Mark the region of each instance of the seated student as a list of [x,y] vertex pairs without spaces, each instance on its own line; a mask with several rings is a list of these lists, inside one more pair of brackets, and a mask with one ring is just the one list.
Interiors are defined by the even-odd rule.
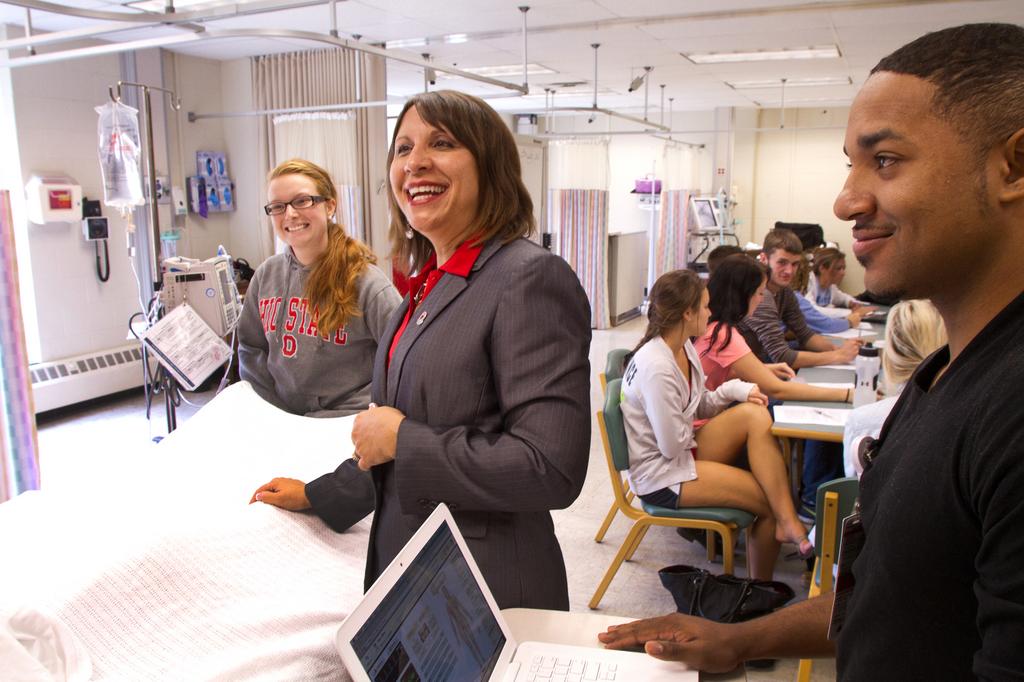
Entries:
[[249,286],[238,325],[240,375],[264,399],[289,413],[317,417],[345,416],[364,410],[370,401],[370,384],[378,341],[392,312],[402,301],[386,275],[375,265],[376,257],[365,244],[345,234],[344,228],[333,220],[338,201],[335,187],[327,171],[308,161],[293,158],[270,171],[265,210],[279,239],[288,246],[285,252],[269,257],[256,271]]
[[[777,443],[770,433],[771,419],[765,407],[767,400],[756,385],[729,380],[714,392],[705,390],[703,371],[690,338],[703,335],[709,315],[708,294],[697,273],[679,269],[660,276],[651,290],[648,327],[627,366],[622,385],[622,410],[629,448],[629,478],[631,487],[644,501],[661,506],[727,506],[746,510],[757,516],[752,529],[753,541],[747,551],[753,577],[770,579],[781,542],[797,543],[801,555],[812,550],[789,496],[786,473]],[[750,466],[749,472],[730,465],[745,446]],[[695,433],[694,419],[711,418]],[[726,409],[735,400],[743,404]]]
[[845,255],[839,249],[832,247],[823,247],[818,249],[813,253],[812,270],[803,296],[815,305],[821,307],[839,307],[851,309],[855,312],[864,305],[853,297],[841,291],[837,286],[841,283],[846,271],[846,264]]
[[[345,416],[368,408],[374,357],[387,320],[402,300],[384,273],[375,264],[376,258],[365,244],[347,235],[343,227],[334,220],[338,197],[332,180],[326,170],[308,161],[293,158],[270,171],[265,210],[272,222],[276,236],[288,246],[286,252],[269,257],[256,271],[248,288],[238,327],[240,376],[265,400],[290,413],[313,417]],[[348,458],[339,466],[335,481],[346,504],[339,504],[327,525],[341,532],[374,510],[374,490],[371,478]],[[256,491],[262,501],[271,502],[279,496],[282,482],[290,479],[275,479]]]
[[[784,362],[794,368],[853,362],[860,344],[851,338],[838,347],[829,340],[815,333],[808,327],[799,307],[796,294],[789,287],[803,256],[799,239],[790,230],[776,229],[769,232],[765,237],[761,259],[769,268],[769,279],[763,299],[754,312],[738,325],[748,342],[765,363]],[[793,332],[798,344],[798,349],[791,348],[785,337],[786,331]]]
[[791,381],[794,371],[784,363],[763,364],[753,353],[737,327],[761,302],[767,283],[767,274],[764,265],[744,255],[734,255],[724,259],[714,270],[708,283],[711,317],[706,332],[694,342],[706,379],[706,387],[712,391],[733,377],[756,384],[770,398],[778,400],[794,400],[848,402],[852,399],[852,389],[818,387]]
[[885,334],[885,342],[882,352],[882,380],[888,396],[876,402],[856,408],[850,414],[844,430],[844,464],[846,476],[860,476],[864,470],[858,455],[859,446],[865,437],[877,438],[884,423],[904,386],[921,362],[933,352],[946,344],[947,338],[943,321],[933,304],[926,300],[908,300],[896,304],[889,312]]

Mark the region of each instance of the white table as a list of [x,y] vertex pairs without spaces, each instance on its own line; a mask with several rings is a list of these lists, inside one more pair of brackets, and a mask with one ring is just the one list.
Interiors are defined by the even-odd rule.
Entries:
[[[606,630],[609,626],[629,622],[635,618],[584,612],[570,612],[523,608],[511,608],[502,610],[502,614],[509,626],[516,641],[538,641],[598,648],[604,648],[597,638],[597,634]],[[746,678],[745,668],[741,665],[734,672],[721,674],[700,673],[700,679],[710,681],[745,682]]]

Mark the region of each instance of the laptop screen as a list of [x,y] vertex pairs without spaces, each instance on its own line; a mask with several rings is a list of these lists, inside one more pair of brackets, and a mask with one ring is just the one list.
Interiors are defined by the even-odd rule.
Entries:
[[504,635],[455,540],[447,523],[442,523],[352,639],[351,645],[371,680],[375,682],[446,682],[452,680],[487,680],[497,663],[505,642]]

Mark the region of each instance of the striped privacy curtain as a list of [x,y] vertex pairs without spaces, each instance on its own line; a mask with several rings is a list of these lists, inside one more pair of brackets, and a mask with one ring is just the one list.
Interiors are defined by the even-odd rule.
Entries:
[[690,192],[686,190],[668,190],[663,188],[661,199],[661,212],[654,237],[654,271],[649,274],[649,286],[661,275],[670,271],[687,267],[687,257],[689,222],[689,213],[688,209]]
[[34,413],[28,369],[27,351],[22,321],[18,282],[18,275],[12,217],[8,191],[0,189],[0,396],[3,402],[3,409],[0,413],[0,503],[24,491],[39,489],[39,472]]
[[661,214],[651,241],[654,249],[653,272],[649,273],[649,284],[666,272],[687,267],[688,238],[690,223],[689,198],[698,188],[700,150],[688,145],[670,141],[664,145],[663,158],[665,179],[662,187]]
[[549,148],[547,230],[553,234],[553,242],[559,255],[566,260],[576,273],[591,304],[591,326],[600,330],[610,327],[607,274],[608,246],[608,139],[572,139],[551,141]]
[[292,158],[301,158],[320,165],[328,171],[334,181],[339,197],[339,203],[335,220],[345,227],[347,234],[368,242],[362,210],[362,194],[358,174],[356,151],[358,144],[357,115],[346,112],[312,112],[273,116],[275,155],[277,163]]
[[567,261],[578,276],[591,304],[591,327],[601,329],[609,327],[609,317],[607,287],[607,218],[609,194],[607,190],[549,190],[548,213],[548,224],[554,227],[557,232],[557,253]]
[[[338,117],[336,112],[326,113],[267,116],[259,127],[262,170],[264,176],[280,162],[295,157],[308,158],[331,171],[339,191],[341,208],[338,217],[352,236],[368,241],[370,190],[370,155],[385,155],[369,110],[357,109]],[[260,110],[334,105],[366,101],[370,77],[383,70],[383,59],[346,49],[327,49],[252,57],[251,64],[254,104]],[[275,252],[272,226],[268,223],[260,235],[265,257]],[[319,148],[313,140],[326,134],[330,144]],[[332,133],[323,133],[323,129],[342,130],[336,141]],[[308,140],[295,147],[295,140]],[[286,138],[283,142],[276,140],[279,134]]]

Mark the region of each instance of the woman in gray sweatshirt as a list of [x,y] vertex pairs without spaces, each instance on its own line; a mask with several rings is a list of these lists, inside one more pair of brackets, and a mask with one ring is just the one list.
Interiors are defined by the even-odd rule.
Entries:
[[276,236],[288,245],[287,251],[270,257],[258,268],[248,288],[238,329],[240,374],[262,398],[289,413],[315,417],[343,416],[365,410],[369,402],[373,363],[383,326],[401,299],[386,275],[375,264],[376,258],[366,245],[346,235],[343,227],[332,220],[337,204],[336,191],[327,171],[309,162],[296,159],[282,163],[269,174],[267,214],[271,216]]

